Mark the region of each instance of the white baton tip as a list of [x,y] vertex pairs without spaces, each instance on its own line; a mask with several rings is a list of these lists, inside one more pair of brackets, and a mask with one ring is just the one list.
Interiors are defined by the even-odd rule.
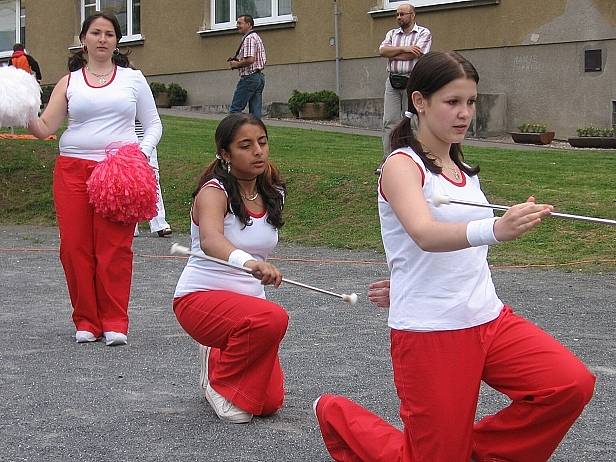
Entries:
[[450,200],[449,196],[442,194],[434,194],[432,197],[432,202],[436,208],[444,204],[450,204]]
[[346,302],[352,305],[354,305],[357,303],[358,299],[358,297],[356,293],[353,293],[349,295],[345,294],[342,294],[342,299]]
[[177,243],[173,243],[170,249],[170,254],[173,255],[185,255],[183,256],[189,255],[189,249],[186,247],[182,246]]

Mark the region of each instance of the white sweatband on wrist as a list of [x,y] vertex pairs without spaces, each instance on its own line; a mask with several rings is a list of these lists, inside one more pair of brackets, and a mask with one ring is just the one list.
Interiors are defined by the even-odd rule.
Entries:
[[252,255],[240,249],[234,249],[230,254],[228,258],[228,262],[236,266],[243,267],[246,262],[250,260],[256,260]]
[[498,217],[493,217],[484,219],[471,221],[467,224],[466,235],[468,241],[471,247],[475,247],[487,245],[492,245],[500,243],[496,238],[494,234],[494,224]]

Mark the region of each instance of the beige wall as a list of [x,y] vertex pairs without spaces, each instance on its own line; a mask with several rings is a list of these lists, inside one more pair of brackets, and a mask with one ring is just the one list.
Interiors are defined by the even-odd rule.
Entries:
[[75,7],[75,0],[57,0],[51,1],[29,0],[22,0],[22,4],[26,9],[26,47],[39,64],[43,75],[43,83],[47,84],[56,82],[59,78],[67,73],[67,60],[69,56],[68,47],[73,41],[73,36],[79,33],[74,31]]
[[[521,121],[539,119],[555,127],[561,136],[568,135],[581,123],[608,126],[611,122],[610,101],[616,99],[614,56],[616,52],[616,0],[502,0],[497,4],[440,10],[418,9],[418,22],[432,30],[434,50],[457,49],[469,56],[481,72],[480,92],[506,94],[508,103],[508,124],[511,128]],[[237,72],[229,70],[226,59],[235,52],[241,38],[236,31],[201,35],[197,33],[209,19],[209,0],[182,0],[181,4],[164,0],[142,1],[142,44],[130,46],[132,61],[152,80],[179,83],[189,90],[188,104],[213,106],[223,111],[229,102],[237,80]],[[335,66],[335,47],[330,45],[330,38],[334,37],[334,9],[332,0],[295,0],[293,10],[298,22],[283,28],[257,28],[267,48],[268,62],[264,103],[286,102],[293,88],[303,90],[336,89]],[[382,98],[386,61],[378,56],[378,47],[388,30],[396,26],[394,15],[376,16],[368,14],[378,0],[339,0],[340,87],[342,99]],[[79,31],[79,0],[22,0],[27,12],[27,48],[41,64],[45,83],[55,82],[65,73],[68,50]],[[601,47],[605,54],[605,70],[600,73],[583,73],[583,52],[587,47]]]

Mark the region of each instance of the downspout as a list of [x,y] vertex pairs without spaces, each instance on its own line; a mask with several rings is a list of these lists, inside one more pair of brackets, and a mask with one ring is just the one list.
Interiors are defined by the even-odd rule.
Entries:
[[340,60],[339,33],[339,17],[341,14],[338,8],[338,4],[337,0],[334,0],[334,29],[335,51],[335,62],[336,84],[336,93],[340,98],[340,90],[341,92],[340,83]]

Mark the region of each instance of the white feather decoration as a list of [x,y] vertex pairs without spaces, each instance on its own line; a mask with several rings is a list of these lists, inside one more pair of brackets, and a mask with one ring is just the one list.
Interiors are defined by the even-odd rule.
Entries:
[[41,103],[41,89],[34,76],[21,69],[11,66],[0,67],[0,127],[5,126],[26,127],[29,121],[38,115],[39,110]]

